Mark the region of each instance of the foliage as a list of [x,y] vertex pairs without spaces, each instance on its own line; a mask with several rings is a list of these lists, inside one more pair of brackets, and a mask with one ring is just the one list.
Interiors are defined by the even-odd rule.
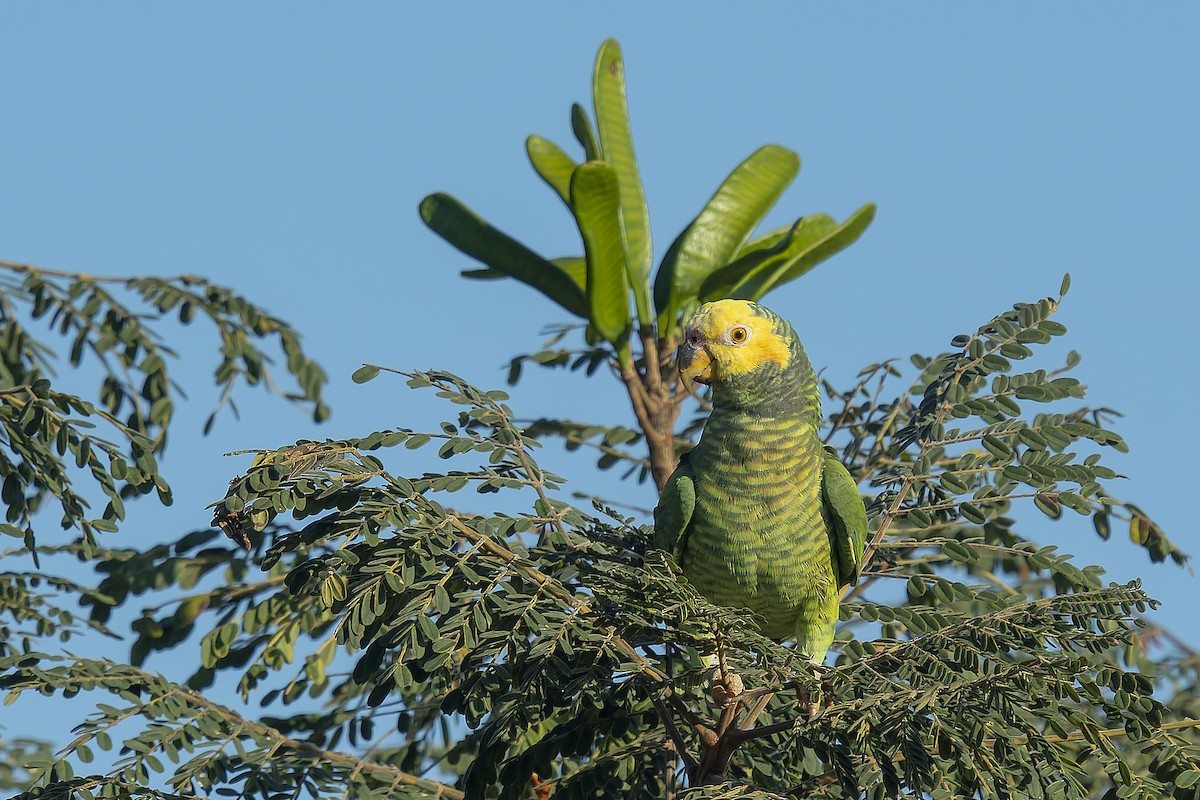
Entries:
[[[222,394],[205,427],[208,431],[222,406],[236,410],[232,395],[237,383],[273,385],[268,358],[256,341],[276,337],[299,391],[291,398],[310,406],[317,422],[328,415],[321,396],[325,373],[302,353],[296,331],[234,293],[196,276],[107,278],[0,262],[0,480],[7,511],[0,532],[23,539],[27,548],[35,547],[33,516],[57,500],[64,528],[78,528],[88,549],[96,545],[96,532],[114,532],[125,517],[125,500],[154,492],[163,504],[171,504],[170,487],[157,466],[181,390],[168,369],[176,354],[153,323],[172,313],[186,326],[199,314],[214,326],[221,337],[220,360],[213,377]],[[51,331],[70,342],[67,364],[99,376],[99,386],[89,396],[59,385],[54,365],[55,353],[30,327],[43,318]],[[98,518],[91,515],[85,493],[77,491],[74,484],[86,474],[108,501]]]
[[[894,364],[874,365],[831,413],[826,433],[859,475],[874,476],[876,535],[866,580],[844,604],[836,667],[816,669],[758,633],[743,613],[711,606],[677,578],[665,554],[649,549],[650,529],[603,506],[580,510],[561,499],[563,479],[537,467],[538,442],[516,423],[502,391],[482,392],[449,373],[411,373],[409,386],[431,388],[460,410],[435,431],[392,429],[346,440],[306,441],[261,455],[221,502],[246,527],[253,551],[215,546],[216,531],[193,533],[172,547],[106,551],[98,565],[106,579],[90,597],[93,625],[103,625],[114,601],[184,585],[193,591],[145,612],[129,666],[20,647],[0,663],[9,694],[105,691],[115,696],[82,724],[63,757],[40,771],[39,786],[133,792],[159,774],[178,795],[227,789],[261,797],[302,785],[313,796],[341,789],[359,795],[522,797],[532,776],[557,797],[662,797],[673,747],[693,779],[688,797],[969,795],[1090,797],[1116,785],[1125,797],[1193,796],[1200,757],[1193,732],[1195,664],[1150,658],[1142,615],[1156,604],[1137,585],[1105,585],[1098,567],[1084,567],[1021,533],[1040,526],[1012,508],[1022,502],[1052,517],[1083,515],[1128,523],[1152,559],[1184,558],[1142,512],[1113,498],[1099,449],[1124,446],[1096,408],[1058,408],[1083,396],[1068,369],[1017,371],[1015,365],[1064,329],[1050,318],[1059,301],[1044,300],[1004,313],[935,358],[917,358],[914,382],[888,398],[900,371]],[[138,667],[150,652],[176,648],[201,633],[197,671],[180,684]],[[385,453],[435,447],[448,468],[405,477],[387,467]],[[221,674],[236,676],[238,692],[269,712],[254,720],[201,694]],[[714,654],[748,691],[724,706],[709,692],[703,656]],[[77,777],[71,757],[119,747],[114,775]],[[447,504],[456,491],[525,510],[475,513]],[[145,728],[118,742],[107,732],[133,715],[146,719]],[[1165,674],[1177,682],[1170,697],[1154,696]],[[389,370],[364,366],[355,380],[368,381]],[[703,770],[728,782],[700,786]],[[320,710],[305,709],[305,697],[321,698]]]
[[[83,506],[64,510],[81,533],[71,544],[35,543],[48,564],[80,559],[97,571],[97,585],[27,565],[29,546],[4,553],[10,571],[0,574],[0,684],[10,704],[27,695],[100,698],[59,753],[17,738],[0,741],[34,776],[19,798],[154,796],[510,798],[1199,797],[1200,793],[1199,658],[1145,616],[1156,604],[1137,582],[1120,586],[1043,542],[1086,517],[1101,539],[1125,528],[1152,561],[1187,559],[1145,512],[1114,493],[1119,476],[1104,457],[1125,449],[1109,410],[1085,404],[1074,352],[1047,368],[1066,329],[1052,317],[1064,295],[1012,307],[935,355],[870,365],[849,389],[826,384],[824,436],[868,493],[873,534],[860,584],[845,597],[833,667],[815,667],[760,633],[745,612],[712,606],[684,582],[645,524],[598,501],[582,509],[565,500],[568,481],[541,468],[535,456],[545,434],[601,448],[601,459],[655,472],[690,443],[698,424],[673,428],[681,405],[669,356],[679,316],[709,293],[762,293],[816,261],[778,259],[824,226],[818,217],[739,247],[790,178],[782,149],[751,156],[670,250],[649,294],[649,238],[628,130],[619,50],[606,42],[595,75],[597,133],[578,106],[571,121],[588,159],[578,166],[545,140],[529,140],[531,160],[579,219],[586,257],[548,263],[439,195],[423,203],[426,222],[490,268],[532,283],[591,326],[588,348],[531,359],[593,372],[612,364],[629,390],[637,426],[519,420],[503,391],[485,391],[448,372],[402,373],[411,388],[436,392],[454,411],[435,430],[389,429],[340,440],[305,439],[258,455],[214,503],[216,528],[188,533],[170,545],[103,547],[81,524]],[[125,403],[105,412],[122,451],[160,452],[169,417],[129,411],[162,401],[168,380],[148,396],[124,371],[158,374],[145,341],[167,352],[140,316],[118,324],[107,320],[83,341],[109,357]],[[224,335],[219,386],[260,379],[247,354],[262,311],[190,277],[156,283],[194,291]],[[278,332],[301,388],[320,416],[320,371],[300,354],[290,327],[271,319],[261,333]],[[48,477],[73,449],[53,450],[39,430],[21,428],[49,465],[27,477],[26,497],[61,497]],[[133,616],[129,658],[104,660],[75,645],[119,630]],[[196,654],[190,675],[158,675],[147,662],[164,652]],[[37,273],[67,295],[80,282],[72,309],[98,279]],[[26,397],[51,363],[42,345],[18,328],[14,337],[41,360]],[[135,325],[137,348],[92,345]],[[353,374],[358,383],[398,373],[370,364]],[[714,661],[725,685],[742,693],[720,697],[710,685]],[[644,439],[651,457],[627,449]]]
[[19,737],[12,739],[0,739],[0,789],[9,792],[19,791],[29,786],[33,778],[25,764],[36,761],[49,762],[53,755],[51,746],[47,742],[25,737]]
[[[526,150],[533,168],[574,214],[585,254],[547,259],[483,221],[458,200],[441,192],[428,196],[420,204],[421,217],[430,228],[464,253],[484,263],[487,269],[464,271],[471,278],[511,277],[528,284],[586,323],[588,351],[575,358],[575,366],[616,360],[649,451],[649,470],[660,489],[676,464],[674,429],[684,393],[676,391],[677,378],[671,366],[681,324],[701,302],[726,297],[758,300],[771,290],[797,278],[857,240],[873,219],[875,206],[868,203],[841,224],[823,213],[805,215],[788,226],[751,238],[760,223],[798,173],[801,163],[796,153],[777,145],[763,146],[738,165],[668,249],[651,282],[652,254],[648,209],[633,148],[626,98],[624,61],[618,43],[611,39],[601,45],[593,72],[594,127],[581,105],[571,106],[571,127],[583,151],[584,162],[578,163],[559,146],[535,134],[526,139]],[[540,430],[571,438],[579,424],[547,419]],[[555,353],[537,356],[544,363],[559,360]],[[635,352],[630,335],[635,333],[640,352]],[[511,376],[519,376],[519,360]]]

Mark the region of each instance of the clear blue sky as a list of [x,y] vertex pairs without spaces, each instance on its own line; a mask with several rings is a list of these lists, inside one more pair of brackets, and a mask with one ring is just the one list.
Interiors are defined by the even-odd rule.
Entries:
[[[126,5],[11,3],[0,6],[0,259],[113,275],[199,273],[238,289],[297,326],[332,378],[333,421],[319,429],[275,403],[245,397],[241,423],[225,418],[210,438],[200,438],[212,361],[203,360],[210,332],[195,328],[180,372],[193,397],[165,462],[179,501],[169,512],[137,506],[122,536],[138,542],[171,538],[209,521],[203,505],[222,495],[226,479],[245,465],[220,453],[245,447],[274,447],[299,437],[356,435],[388,426],[429,424],[442,410],[390,380],[355,387],[348,376],[362,362],[452,370],[488,387],[501,385],[508,357],[538,348],[540,327],[564,315],[518,284],[464,282],[457,272],[471,264],[421,225],[415,207],[426,193],[444,189],[548,256],[580,251],[570,217],[524,161],[523,138],[534,131],[569,146],[568,106],[588,99],[593,55],[605,36],[619,37],[625,52],[635,141],[647,189],[658,256],[736,162],[763,143],[777,142],[800,152],[804,168],[769,224],[824,210],[842,219],[866,200],[878,203],[878,218],[859,244],[769,299],[798,329],[815,363],[843,382],[870,361],[938,350],[1013,302],[1052,294],[1067,270],[1075,284],[1061,315],[1094,403],[1119,408],[1132,453],[1110,462],[1130,477],[1121,492],[1147,510],[1185,550],[1200,554],[1193,523],[1194,435],[1182,436],[1199,388],[1187,331],[1196,311],[1200,206],[1199,6],[1192,4],[816,4],[766,3],[461,4],[439,3]],[[1045,529],[1048,538],[1122,580],[1143,575],[1150,594],[1167,601],[1159,619],[1200,645],[1195,578],[1171,566],[1153,566],[1119,535],[1103,546],[1083,518]],[[564,393],[582,385],[557,375],[532,380],[515,391],[515,408],[528,416],[561,412]],[[578,418],[608,419],[622,395],[597,379],[570,402]],[[592,487],[591,463],[549,447],[549,466]],[[601,491],[649,506],[651,490],[604,478]]]

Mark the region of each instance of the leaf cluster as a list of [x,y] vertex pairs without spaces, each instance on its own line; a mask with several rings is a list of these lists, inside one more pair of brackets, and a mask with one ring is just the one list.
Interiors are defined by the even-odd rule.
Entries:
[[[835,667],[816,668],[758,632],[753,617],[705,602],[680,576],[667,554],[651,549],[650,529],[600,504],[586,511],[561,500],[563,480],[536,465],[537,442],[498,391],[485,392],[445,372],[405,374],[411,387],[431,389],[460,410],[435,431],[392,429],[344,440],[306,441],[261,454],[217,506],[236,517],[251,548],[214,546],[213,533],[189,536],[172,548],[108,553],[92,620],[104,623],[103,600],[185,585],[194,591],[147,612],[138,628],[138,660],[200,634],[200,668],[184,683],[171,682],[138,667],[26,651],[0,662],[0,682],[11,695],[105,690],[124,701],[99,707],[60,759],[40,769],[38,785],[98,796],[113,784],[74,775],[83,748],[117,748],[121,792],[164,780],[174,793],[225,791],[265,796],[289,787],[316,796],[334,788],[364,795],[520,797],[550,790],[554,797],[659,797],[686,772],[687,797],[868,796],[1195,797],[1200,760],[1194,728],[1196,662],[1178,649],[1152,658],[1145,615],[1155,604],[1137,584],[1106,586],[1097,567],[1083,567],[1023,534],[1086,503],[1088,516],[1127,520],[1140,537],[1137,509],[1113,498],[1115,475],[1090,451],[1123,446],[1090,409],[1057,408],[1083,397],[1062,371],[1022,370],[1036,348],[1064,333],[1049,320],[1059,299],[1015,306],[936,357],[915,358],[916,378],[894,393],[895,364],[873,365],[835,405],[825,432],[860,477],[875,485],[872,552],[863,581],[845,601]],[[236,677],[239,693],[268,710],[258,719],[203,699],[199,692],[224,673]],[[434,450],[447,468],[402,477],[386,463],[420,449]],[[746,686],[735,703],[711,693],[709,665],[714,659]],[[1185,559],[1151,522],[1160,540],[1142,539],[1149,556]],[[118,742],[107,731],[133,716],[150,724]],[[354,379],[371,380],[390,370],[365,366]],[[466,511],[481,496],[491,511]]]
[[[125,500],[154,492],[163,504],[171,503],[171,490],[158,465],[182,390],[169,371],[176,352],[166,344],[158,324],[170,313],[186,326],[198,315],[210,322],[220,338],[219,359],[213,378],[221,397],[204,428],[209,431],[221,407],[236,409],[232,395],[237,384],[275,386],[261,341],[275,338],[298,389],[288,397],[310,408],[316,421],[329,414],[320,393],[326,376],[301,350],[299,336],[291,327],[229,290],[194,276],[107,278],[0,262],[0,487],[7,510],[0,532],[22,539],[31,551],[35,546],[33,516],[55,501],[62,512],[62,527],[78,529],[88,547],[96,547],[96,532],[114,532],[125,517]],[[94,375],[99,384],[90,392],[62,383],[55,371],[56,353],[32,327],[39,322],[68,343],[65,360],[74,375]],[[97,516],[90,509],[90,489],[98,489],[107,502]],[[87,488],[76,488],[82,477]]]
[[594,124],[581,104],[571,106],[570,125],[584,156],[578,162],[560,146],[536,134],[526,140],[526,152],[534,169],[574,215],[585,254],[546,259],[483,221],[456,199],[440,192],[423,199],[420,210],[426,224],[458,249],[485,264],[486,269],[463,272],[469,278],[511,277],[528,284],[588,324],[589,341],[607,341],[621,354],[631,329],[656,330],[664,337],[701,302],[730,296],[758,300],[771,290],[798,277],[856,240],[872,219],[875,206],[868,204],[841,224],[825,214],[806,215],[790,225],[751,238],[760,222],[798,173],[801,162],[795,153],[778,145],[763,146],[732,171],[693,220],[668,249],[651,282],[652,254],[648,208],[633,148],[626,96],[624,59],[617,41],[608,39],[599,50],[592,75]]
[[[661,488],[676,464],[674,425],[686,392],[677,391],[677,374],[670,367],[682,324],[701,303],[729,296],[757,301],[772,290],[799,277],[857,240],[873,219],[875,206],[868,203],[840,224],[823,212],[805,215],[786,227],[755,234],[762,221],[799,172],[800,160],[795,152],[774,144],[759,148],[733,170],[666,251],[655,270],[648,207],[635,156],[626,96],[625,65],[619,43],[610,39],[600,45],[592,75],[594,121],[579,103],[571,106],[570,123],[583,157],[578,161],[558,145],[536,134],[526,139],[526,152],[535,171],[568,208],[576,224],[584,253],[548,258],[489,224],[456,198],[441,192],[427,196],[420,204],[421,218],[433,231],[486,268],[462,272],[467,277],[485,279],[509,277],[525,283],[583,321],[587,349],[547,351],[513,360],[509,381],[516,382],[524,361],[596,371],[601,364],[613,362],[626,388],[649,451],[648,473]],[[572,443],[576,423],[547,421],[542,432],[559,431]],[[606,451],[603,466],[610,466],[614,454]]]

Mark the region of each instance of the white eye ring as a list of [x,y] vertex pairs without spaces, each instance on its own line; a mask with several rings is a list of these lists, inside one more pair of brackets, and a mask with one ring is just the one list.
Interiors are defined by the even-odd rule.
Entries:
[[750,329],[744,326],[739,325],[730,329],[727,335],[730,342],[735,345],[744,345],[750,339],[751,333]]

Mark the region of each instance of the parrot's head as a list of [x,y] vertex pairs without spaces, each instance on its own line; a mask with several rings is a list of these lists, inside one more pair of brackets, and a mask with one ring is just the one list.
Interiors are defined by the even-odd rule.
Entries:
[[715,385],[765,371],[780,373],[788,369],[798,342],[789,323],[763,306],[744,300],[725,299],[702,305],[684,326],[684,341],[678,351],[678,364],[682,381],[687,388],[696,383]]

